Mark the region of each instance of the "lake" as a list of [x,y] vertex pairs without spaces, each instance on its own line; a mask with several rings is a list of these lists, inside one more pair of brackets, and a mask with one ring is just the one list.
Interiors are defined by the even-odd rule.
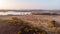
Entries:
[[18,12],[14,11],[16,12],[12,11],[9,11],[5,12],[0,12],[0,15],[22,15],[31,14],[31,12]]

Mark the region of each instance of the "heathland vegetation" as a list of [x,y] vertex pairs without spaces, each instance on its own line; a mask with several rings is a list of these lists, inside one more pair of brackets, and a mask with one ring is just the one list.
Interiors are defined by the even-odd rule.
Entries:
[[[5,20],[5,19],[4,20],[0,19],[0,34],[60,34],[60,27],[57,27],[57,25],[56,24],[59,24],[55,20],[45,20],[45,21],[43,21],[44,19],[41,20],[41,19],[38,20],[36,18],[34,20],[37,21],[36,25],[34,25],[34,23],[32,25],[31,22],[25,21],[23,19],[20,19],[16,17],[12,17],[13,18],[7,19]],[[38,21],[39,21],[39,25],[37,27]],[[31,19],[31,17],[30,17],[31,21],[34,21],[32,20],[33,18]],[[28,18],[28,17],[27,17]],[[28,20],[29,20],[29,19]]]
[[[13,18],[8,20],[0,20],[0,23],[5,23],[5,24],[3,24],[5,26],[1,27],[1,29],[0,29],[0,34],[47,34],[47,32],[39,29],[40,28],[35,27],[27,22],[24,22],[24,21],[15,17]],[[5,24],[7,24],[5,25]],[[2,26],[2,25],[1,26]]]

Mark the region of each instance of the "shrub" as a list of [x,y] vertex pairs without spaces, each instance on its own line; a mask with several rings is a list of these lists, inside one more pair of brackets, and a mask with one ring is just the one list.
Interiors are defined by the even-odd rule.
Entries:
[[53,20],[51,22],[54,26],[55,28],[56,26],[56,24],[55,26],[56,22],[57,21]]
[[26,22],[18,18],[14,17],[12,19],[4,20],[3,21],[4,25],[6,22],[6,26],[5,24],[3,28],[2,26],[2,30],[1,28],[0,33],[5,34],[46,34],[46,31],[45,31],[33,26],[33,25],[28,22]]
[[46,32],[42,30],[38,29],[40,28],[35,27],[27,22],[22,21],[22,20],[15,17],[13,18],[11,19],[13,20],[8,20],[8,24],[9,22],[10,24],[11,25],[19,28],[17,28],[18,30],[17,29],[18,32],[16,33],[21,34],[46,34]]

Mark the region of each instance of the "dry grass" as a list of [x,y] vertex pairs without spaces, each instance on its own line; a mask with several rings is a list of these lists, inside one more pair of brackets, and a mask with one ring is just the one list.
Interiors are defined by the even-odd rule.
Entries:
[[[59,34],[60,32],[60,27],[54,27],[54,26],[51,22],[52,20],[56,20],[58,24],[60,22],[59,18],[60,20],[60,16],[55,16],[43,15],[21,15],[19,16],[1,16],[0,18],[4,20],[9,19],[11,19],[13,17],[17,17],[18,18],[31,24],[35,27],[42,28],[40,29],[44,30],[50,34],[54,33]],[[57,24],[56,23],[56,25],[57,25]]]

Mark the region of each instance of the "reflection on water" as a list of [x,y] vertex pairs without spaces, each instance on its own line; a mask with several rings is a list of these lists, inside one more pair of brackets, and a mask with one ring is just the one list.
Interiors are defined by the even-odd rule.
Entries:
[[0,12],[0,15],[10,15],[8,14],[15,15],[22,15],[31,14],[31,12],[19,12],[10,11],[6,12]]

